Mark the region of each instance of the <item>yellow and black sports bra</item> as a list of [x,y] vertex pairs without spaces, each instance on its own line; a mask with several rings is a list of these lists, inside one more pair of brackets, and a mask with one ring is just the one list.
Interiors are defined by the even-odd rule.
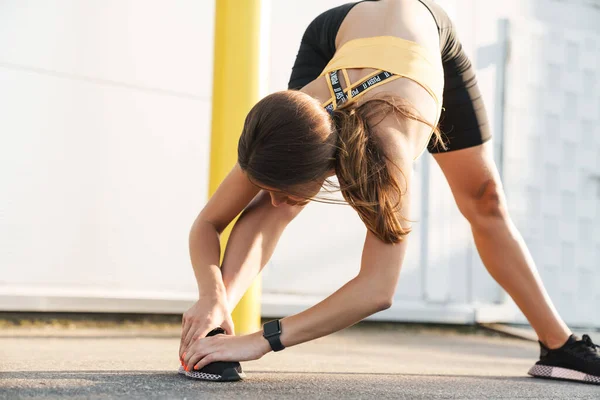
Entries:
[[[331,114],[335,109],[350,105],[362,94],[384,83],[400,78],[407,78],[415,82],[425,89],[433,98],[437,106],[436,118],[433,125],[437,125],[441,113],[444,87],[444,73],[440,54],[429,51],[415,42],[392,36],[380,36],[350,40],[340,47],[323,71],[320,76],[325,76],[332,97],[322,105]],[[357,83],[351,83],[347,73],[348,68],[372,68],[377,70]],[[346,83],[346,90],[342,89],[340,82],[340,74],[344,76]]]

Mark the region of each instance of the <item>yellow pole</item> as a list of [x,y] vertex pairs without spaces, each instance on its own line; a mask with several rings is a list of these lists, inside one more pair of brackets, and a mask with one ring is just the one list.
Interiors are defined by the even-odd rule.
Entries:
[[[212,116],[209,191],[209,197],[213,194],[219,185],[237,161],[237,143],[247,113],[258,100],[259,92],[259,44],[260,22],[260,0],[216,0]],[[232,314],[237,334],[246,334],[260,330],[260,306],[261,280],[257,278],[240,301]],[[221,236],[222,248],[224,250],[233,222]]]

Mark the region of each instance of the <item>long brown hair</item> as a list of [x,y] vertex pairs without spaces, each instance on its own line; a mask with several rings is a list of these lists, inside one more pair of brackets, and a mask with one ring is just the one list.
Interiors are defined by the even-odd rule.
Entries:
[[436,139],[440,142],[440,131],[420,116],[408,102],[394,96],[370,99],[358,105],[354,104],[334,111],[333,118],[323,109],[317,101],[306,94],[296,91],[283,91],[269,95],[257,103],[248,114],[238,145],[238,163],[253,181],[281,191],[303,197],[302,193],[298,193],[298,187],[311,182],[322,182],[329,171],[335,170],[339,184],[339,189],[347,203],[355,209],[369,230],[381,240],[387,243],[398,243],[410,231],[402,227],[401,221],[405,219],[400,213],[403,186],[389,168],[395,168],[393,161],[387,157],[374,131],[376,127],[390,112],[401,118],[416,120],[433,128]]

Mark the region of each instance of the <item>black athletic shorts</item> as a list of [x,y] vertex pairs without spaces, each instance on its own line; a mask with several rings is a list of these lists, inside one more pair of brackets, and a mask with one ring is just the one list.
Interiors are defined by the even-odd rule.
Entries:
[[[444,72],[443,108],[439,124],[449,151],[462,149],[480,145],[491,138],[490,128],[482,98],[477,84],[475,72],[458,39],[454,26],[446,13],[440,6],[429,0],[418,0],[430,11],[437,25],[440,38],[440,49]],[[313,20],[304,33],[288,85],[289,89],[297,90],[314,80],[320,75],[335,53],[335,39],[340,26],[348,13],[358,2],[352,2],[326,11]],[[430,153],[445,152],[440,146],[435,146],[433,137],[428,147]]]

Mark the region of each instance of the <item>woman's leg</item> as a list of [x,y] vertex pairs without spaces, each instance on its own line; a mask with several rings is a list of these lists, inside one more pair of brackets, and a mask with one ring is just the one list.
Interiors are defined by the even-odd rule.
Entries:
[[287,225],[303,210],[305,206],[294,206],[283,204],[278,207],[273,206],[268,192],[262,190],[246,208],[233,227],[225,252],[221,268],[222,276],[227,292],[228,300],[232,309],[236,306],[241,298],[255,278],[262,270],[272,255],[279,239]]
[[510,295],[524,314],[537,334],[541,342],[550,348],[557,348],[564,344],[571,332],[556,311],[542,283],[533,260],[520,234],[511,220],[507,210],[505,196],[497,169],[493,159],[491,142],[487,142],[482,145],[454,151],[432,155],[440,166],[449,183],[459,209],[470,223],[479,254],[490,274]]

